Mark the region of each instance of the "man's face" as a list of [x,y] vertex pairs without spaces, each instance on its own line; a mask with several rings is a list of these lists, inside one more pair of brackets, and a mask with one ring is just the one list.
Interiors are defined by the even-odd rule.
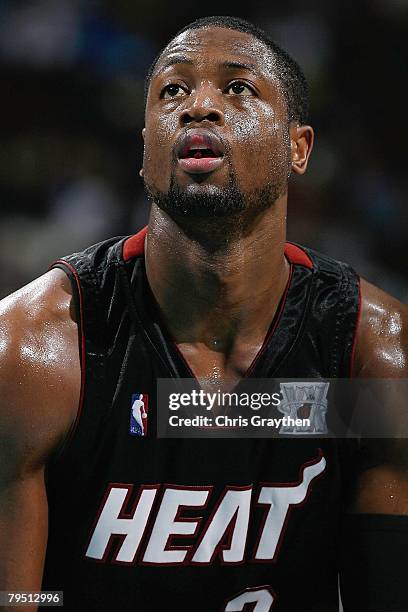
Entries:
[[273,56],[266,45],[246,33],[218,27],[210,27],[185,31],[168,45],[158,61],[151,80],[146,109],[145,149],[143,169],[146,187],[151,197],[164,209],[203,216],[207,214],[224,215],[234,211],[239,212],[251,206],[265,208],[286,191],[291,158],[287,110],[282,87],[276,75]]

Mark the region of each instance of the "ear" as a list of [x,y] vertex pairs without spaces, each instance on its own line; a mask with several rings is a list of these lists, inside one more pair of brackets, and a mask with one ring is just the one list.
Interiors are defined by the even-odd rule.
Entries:
[[308,161],[313,147],[314,139],[314,132],[311,126],[304,125],[300,126],[293,123],[290,127],[291,148],[292,166],[293,171],[301,175],[306,172]]

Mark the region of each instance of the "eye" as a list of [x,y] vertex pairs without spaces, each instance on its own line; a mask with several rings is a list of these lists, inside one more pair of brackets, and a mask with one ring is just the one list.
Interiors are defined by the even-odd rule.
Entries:
[[228,85],[226,89],[226,93],[230,93],[235,95],[246,96],[252,96],[254,95],[254,91],[250,86],[245,83],[241,81],[234,81]]
[[162,91],[160,95],[161,99],[169,99],[173,98],[180,97],[186,94],[185,90],[179,85],[174,83],[166,86]]

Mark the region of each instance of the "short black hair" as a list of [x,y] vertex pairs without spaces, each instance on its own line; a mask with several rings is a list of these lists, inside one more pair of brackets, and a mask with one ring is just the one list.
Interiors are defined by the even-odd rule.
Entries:
[[243,19],[231,16],[210,16],[195,20],[179,30],[160,52],[151,65],[145,78],[145,100],[146,100],[152,76],[157,63],[163,52],[172,41],[185,31],[213,26],[226,28],[250,34],[265,44],[270,50],[276,60],[277,75],[283,87],[288,113],[288,121],[296,121],[302,125],[307,123],[309,112],[309,95],[307,82],[301,69],[295,60],[275,42],[269,37],[267,33],[253,24]]

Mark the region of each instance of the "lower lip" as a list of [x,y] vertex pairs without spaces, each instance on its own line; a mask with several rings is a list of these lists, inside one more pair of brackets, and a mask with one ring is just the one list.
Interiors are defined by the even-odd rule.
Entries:
[[182,158],[178,159],[179,166],[186,172],[192,174],[200,174],[209,173],[217,169],[223,162],[223,157],[217,157],[215,158],[207,157],[197,159],[195,158]]

